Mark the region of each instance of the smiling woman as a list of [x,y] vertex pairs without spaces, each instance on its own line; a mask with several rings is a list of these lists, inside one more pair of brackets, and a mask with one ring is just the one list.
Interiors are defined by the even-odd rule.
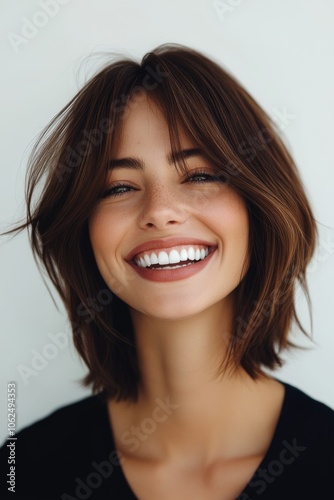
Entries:
[[[214,168],[186,134],[180,130],[178,134],[183,159],[186,166],[186,173],[180,173],[166,155],[169,150],[169,133],[167,124],[157,106],[147,100],[139,102],[128,114],[123,123],[121,141],[107,181],[107,188],[100,202],[89,220],[89,234],[96,261],[101,274],[111,290],[113,282],[121,282],[124,276],[131,276],[131,286],[126,287],[117,294],[133,311],[140,311],[151,317],[175,320],[198,314],[214,304],[220,304],[222,296],[228,296],[237,286],[246,272],[241,270],[247,260],[248,244],[248,217],[246,205],[238,194],[218,178]],[[221,329],[229,331],[230,325],[221,323]],[[211,283],[209,288],[203,287],[203,281]]]
[[[320,499],[332,493],[334,411],[294,387],[266,374],[264,369],[282,366],[281,352],[296,345],[288,339],[293,320],[307,336],[295,312],[294,289],[299,283],[308,297],[305,274],[316,244],[316,225],[295,164],[265,112],[229,74],[206,56],[186,47],[169,44],[147,53],[140,64],[125,58],[110,63],[90,81],[55,118],[42,135],[31,156],[27,188],[28,220],[13,231],[29,228],[33,251],[43,264],[65,304],[72,325],[74,344],[89,369],[84,383],[91,386],[95,395],[58,411],[19,433],[20,451],[17,458],[17,491],[30,499],[79,498],[161,500],[248,500],[261,493],[261,499]],[[113,300],[90,315],[90,300],[103,290],[112,291]],[[36,204],[32,201],[42,181],[43,191]],[[33,472],[38,471],[41,479],[36,485]]]

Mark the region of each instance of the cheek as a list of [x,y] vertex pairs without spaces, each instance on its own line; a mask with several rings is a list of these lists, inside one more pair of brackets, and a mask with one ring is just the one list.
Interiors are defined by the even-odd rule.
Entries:
[[249,224],[248,212],[246,207],[243,202],[238,202],[234,208],[233,213],[230,217],[231,248],[231,249],[235,262],[236,273],[240,280],[244,277],[248,269],[249,265]]
[[123,272],[124,263],[121,256],[128,247],[127,241],[129,240],[133,226],[132,216],[130,211],[125,211],[116,210],[110,204],[100,207],[93,213],[88,222],[88,227],[90,240],[97,264],[101,272],[101,266],[111,268],[121,267]]
[[230,236],[248,240],[249,222],[248,217],[248,213],[246,205],[242,199],[234,193],[229,193],[229,195],[222,197],[217,197],[206,205],[208,217],[212,220],[213,225],[217,228],[217,231],[222,231]]
[[99,211],[92,215],[88,224],[90,239],[97,266],[102,277],[112,292],[119,296],[131,283],[132,275],[129,275],[124,263],[120,257],[117,251],[127,233],[124,223],[120,223],[121,219],[113,215],[113,217],[103,212]]
[[210,225],[214,232],[221,237],[223,244],[223,254],[228,258],[231,265],[235,268],[242,266],[248,258],[249,225],[248,212],[245,203],[239,197],[231,196],[223,202],[212,204],[208,216],[211,222]]
[[106,238],[106,232],[107,226],[106,226],[104,218],[95,213],[90,217],[88,223],[88,227],[89,235],[92,247],[95,255],[97,250],[104,246],[104,242]]
[[196,186],[196,189],[190,189],[186,194],[182,193],[184,203],[188,206],[199,213],[203,211],[212,211],[214,207],[221,209],[224,198],[229,193],[226,193],[226,188],[222,185],[218,183],[211,183],[207,184],[201,185]]
[[103,248],[107,249],[111,245],[116,245],[124,230],[124,226],[126,226],[126,219],[116,212],[111,206],[106,205],[97,208],[90,218],[88,224],[90,238],[93,249],[98,249],[103,250]]
[[[117,220],[112,220],[110,216],[107,216],[104,212],[98,211],[91,216],[88,223],[89,235],[93,251],[96,261],[101,273],[104,266],[104,262],[107,255],[112,256],[117,246],[117,243],[120,238],[119,232],[120,228],[119,222],[117,225]],[[113,258],[108,260],[112,262]]]

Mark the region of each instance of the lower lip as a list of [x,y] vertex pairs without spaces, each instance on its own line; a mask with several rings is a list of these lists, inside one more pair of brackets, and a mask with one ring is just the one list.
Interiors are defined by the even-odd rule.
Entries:
[[192,264],[183,267],[172,269],[159,269],[155,270],[147,267],[147,268],[140,267],[130,261],[129,264],[142,278],[152,281],[161,282],[175,281],[184,279],[189,277],[195,274],[203,269],[208,263],[211,259],[212,255],[215,253],[216,249],[215,249],[204,259]]

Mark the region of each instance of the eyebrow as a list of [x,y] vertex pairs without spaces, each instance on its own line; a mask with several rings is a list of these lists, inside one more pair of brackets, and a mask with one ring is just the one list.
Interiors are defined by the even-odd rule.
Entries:
[[[128,168],[133,169],[144,169],[144,163],[141,159],[134,157],[123,157],[125,158],[113,159],[108,160],[108,169]],[[181,160],[185,160],[189,158],[199,156],[203,156],[201,149],[197,148],[192,148],[188,149],[184,149],[175,153],[170,153],[165,157],[169,165],[170,165]]]

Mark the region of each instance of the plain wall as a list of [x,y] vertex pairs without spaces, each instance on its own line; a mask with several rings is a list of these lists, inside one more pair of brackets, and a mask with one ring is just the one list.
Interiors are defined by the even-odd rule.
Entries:
[[[276,121],[297,163],[319,225],[320,244],[309,270],[309,286],[313,309],[313,345],[300,333],[292,338],[311,349],[284,354],[286,365],[274,373],[276,377],[300,388],[310,395],[334,408],[333,317],[334,239],[333,163],[334,97],[334,38],[333,34],[334,4],[331,0],[280,0],[230,0],[215,2],[204,0],[180,0],[176,1],[136,0],[58,0],[47,1],[24,0],[16,2],[2,0],[0,21],[1,41],[1,137],[0,230],[5,230],[12,223],[24,215],[24,179],[28,155],[37,136],[48,122],[74,95],[102,60],[97,58],[87,62],[87,56],[102,51],[110,51],[139,58],[159,44],[169,42],[180,43],[199,50],[218,61],[233,74]],[[0,237],[1,307],[0,395],[1,401],[0,439],[7,435],[5,407],[8,381],[15,380],[18,387],[17,412],[17,430],[44,416],[56,408],[91,393],[80,386],[80,379],[86,372],[71,343],[57,347],[55,338],[69,338],[69,330],[63,306],[54,292],[58,311],[48,292],[32,256],[26,232],[12,239]],[[305,301],[298,291],[297,298],[301,321],[309,330],[310,321]],[[36,359],[44,353],[45,362]],[[37,29],[30,26],[31,22],[40,25]]]

